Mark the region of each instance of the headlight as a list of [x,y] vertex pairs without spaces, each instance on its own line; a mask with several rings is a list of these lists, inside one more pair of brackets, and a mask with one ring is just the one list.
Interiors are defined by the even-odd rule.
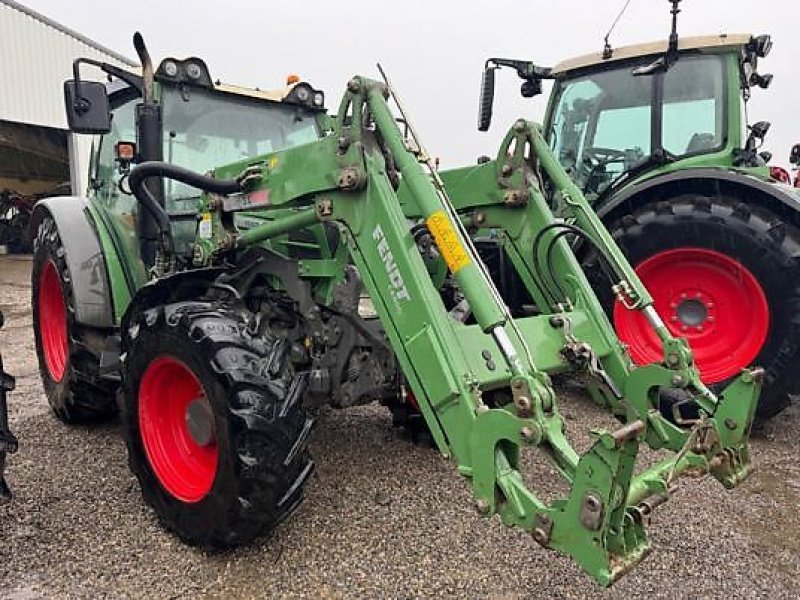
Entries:
[[746,47],[749,52],[753,53],[758,57],[763,58],[767,56],[771,50],[773,42],[770,35],[764,34],[758,36],[752,37]]
[[176,77],[178,73],[178,65],[173,61],[165,61],[163,64],[163,69],[165,74],[169,77]]
[[202,69],[198,64],[194,63],[188,63],[186,66],[186,72],[188,77],[193,80],[197,80],[201,77],[202,73]]
[[296,89],[296,96],[297,100],[301,103],[308,103],[310,96],[310,92],[308,88],[304,86],[298,86]]
[[203,60],[196,57],[191,57],[185,60],[180,60],[170,57],[164,59],[160,64],[156,72],[156,77],[164,78],[176,83],[185,83],[198,86],[211,87],[213,86],[211,78],[207,68]]
[[312,86],[305,82],[300,82],[294,86],[288,94],[284,98],[284,102],[295,104],[315,109],[320,109],[324,108],[324,93],[319,90],[315,90]]
[[758,57],[764,58],[768,55],[771,50],[773,42],[770,35],[760,35],[755,38],[755,50]]

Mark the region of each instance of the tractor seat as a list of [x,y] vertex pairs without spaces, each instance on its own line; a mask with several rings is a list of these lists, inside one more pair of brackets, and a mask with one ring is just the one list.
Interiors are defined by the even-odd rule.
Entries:
[[717,146],[715,135],[711,133],[694,133],[690,139],[686,149],[686,153],[689,154],[711,149]]

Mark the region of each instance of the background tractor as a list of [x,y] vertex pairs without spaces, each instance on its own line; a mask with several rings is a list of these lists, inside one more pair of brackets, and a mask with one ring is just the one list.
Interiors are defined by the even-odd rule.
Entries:
[[[0,504],[11,499],[11,491],[4,478],[7,454],[11,454],[17,451],[18,447],[17,439],[9,429],[7,403],[7,393],[14,390],[15,385],[15,381],[14,377],[4,371],[2,357],[0,354]],[[4,317],[2,311],[0,311],[0,330],[3,326],[4,322]]]
[[[112,416],[118,390],[130,466],[159,521],[189,543],[223,548],[246,542],[276,526],[298,506],[314,466],[306,447],[320,406],[345,408],[377,400],[419,406],[439,450],[470,481],[477,511],[528,531],[538,544],[569,554],[602,585],[609,585],[649,552],[644,525],[652,511],[667,499],[681,473],[707,472],[731,489],[750,473],[748,441],[763,372],[745,369],[718,397],[701,382],[688,346],[672,336],[652,306],[649,295],[581,193],[551,153],[537,125],[521,120],[509,131],[495,161],[448,175],[445,187],[388,82],[352,77],[335,116],[325,113],[323,93],[303,81],[277,93],[250,92],[214,84],[203,61],[165,59],[155,71],[139,34],[133,38],[143,66],[141,76],[83,58],[75,63],[75,78],[64,85],[68,119],[73,132],[102,134],[95,151],[89,198],[48,198],[35,206],[32,296],[37,352],[47,397],[58,418],[71,423]],[[580,236],[601,255],[619,299],[649,322],[664,351],[655,363],[636,367],[617,338],[564,235]],[[622,422],[615,431],[595,430],[591,448],[579,454],[568,441],[550,375],[566,372],[583,374],[590,396]],[[545,504],[522,479],[520,453],[539,451],[568,482],[568,494]],[[489,243],[513,265],[527,308],[510,310],[483,257]],[[648,468],[634,470],[641,443],[673,454]],[[79,70],[88,62],[114,79],[108,86],[80,79]],[[673,390],[675,402],[662,402],[660,391]]]
[[[543,79],[554,80],[545,118],[544,135],[560,163],[585,194],[654,297],[655,306],[672,333],[688,340],[705,383],[717,386],[725,383],[750,364],[759,364],[767,373],[758,411],[760,419],[775,415],[789,404],[790,395],[800,390],[796,367],[800,342],[800,194],[789,186],[785,170],[767,165],[772,154],[759,150],[769,128],[769,122],[747,123],[746,104],[754,88],[768,88],[773,75],[758,72],[758,60],[768,55],[772,45],[769,35],[720,35],[679,39],[676,30],[677,2],[673,1],[673,28],[669,40],[612,49],[608,43],[602,52],[566,60],[549,69],[525,61],[497,58],[487,60],[482,90],[479,129],[486,130],[490,123],[495,69],[511,66],[524,81],[521,95],[529,97],[541,92]],[[625,309],[603,286],[596,288],[620,338],[628,345],[633,359],[642,365],[658,358],[658,342],[640,316]],[[582,254],[594,283],[604,280],[594,252]]]
[[12,252],[30,252],[28,229],[30,214],[37,199],[35,196],[23,196],[10,190],[2,190],[0,194],[0,246],[5,246]]

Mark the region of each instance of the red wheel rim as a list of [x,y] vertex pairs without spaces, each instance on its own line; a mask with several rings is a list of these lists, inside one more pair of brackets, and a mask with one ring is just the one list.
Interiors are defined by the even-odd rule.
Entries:
[[[170,357],[162,356],[150,363],[141,379],[139,390],[139,427],[146,456],[162,486],[172,495],[183,502],[192,503],[200,501],[210,490],[214,481],[218,462],[218,450],[211,409],[202,386],[196,376],[183,362]],[[199,411],[206,413],[206,440],[191,425],[192,414]]]
[[66,369],[68,349],[66,314],[66,307],[59,275],[53,260],[49,260],[45,265],[40,275],[38,294],[38,323],[45,363],[51,379],[57,382],[61,381]]
[[[709,384],[723,381],[751,364],[761,349],[767,337],[770,321],[769,307],[763,289],[750,271],[737,261],[722,253],[701,248],[679,248],[658,253],[640,263],[635,270],[653,297],[655,307],[673,334],[687,339],[692,349],[696,364],[704,381]],[[618,301],[614,308],[614,323],[619,336],[629,346],[632,359],[641,365],[663,360],[660,341],[640,312],[627,310]]]

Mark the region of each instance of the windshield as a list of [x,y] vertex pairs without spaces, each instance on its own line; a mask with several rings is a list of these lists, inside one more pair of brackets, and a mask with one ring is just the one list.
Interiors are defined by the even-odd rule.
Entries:
[[724,145],[725,93],[723,82],[723,62],[720,56],[684,56],[665,73],[635,77],[631,74],[632,64],[560,81],[556,90],[557,98],[548,132],[550,145],[562,165],[585,192],[600,193],[624,172],[637,166],[656,151],[662,149],[677,157],[719,150]]
[[[214,168],[252,157],[278,151],[315,140],[319,137],[314,113],[295,106],[285,106],[194,88],[181,90],[169,86],[163,93],[164,160],[197,172],[206,172]],[[168,206],[187,198],[195,198],[200,194],[196,189],[168,179],[165,190]],[[189,209],[196,208],[192,203]]]
[[[163,111],[164,160],[197,172],[204,173],[219,166],[313,141],[320,137],[314,114],[302,108],[195,88],[178,89],[164,86],[161,102]],[[102,137],[93,176],[95,195],[105,209],[120,237],[130,246],[129,252],[138,252],[134,231],[138,206],[133,196],[129,194],[123,180],[127,172],[120,169],[114,153],[114,145],[120,141],[136,141],[135,108],[141,99],[135,98],[113,109],[112,131]],[[166,207],[172,218],[173,234],[177,248],[184,248],[193,240],[199,190],[171,180],[164,180]]]

